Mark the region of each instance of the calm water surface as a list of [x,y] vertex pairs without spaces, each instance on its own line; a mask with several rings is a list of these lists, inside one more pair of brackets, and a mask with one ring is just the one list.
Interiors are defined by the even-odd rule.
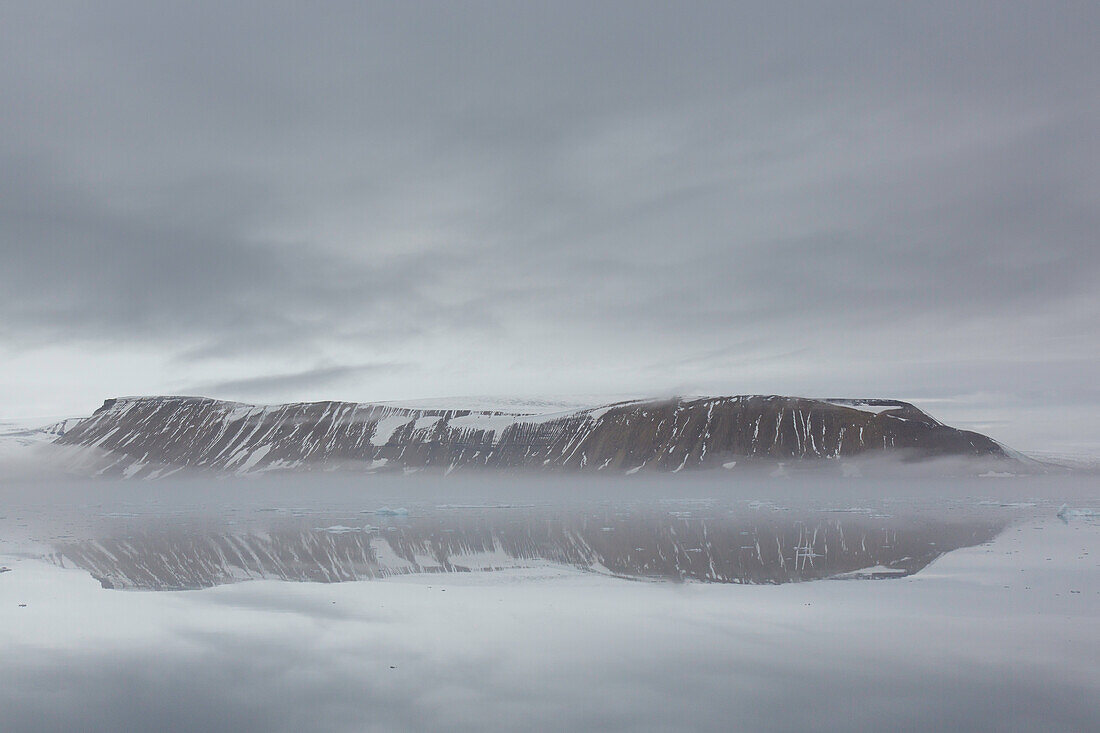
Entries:
[[1092,486],[1085,480],[1021,479],[1011,481],[727,486],[707,482],[610,484],[479,482],[358,484],[331,482],[5,485],[0,495],[0,728],[7,730],[561,730],[879,730],[884,728],[994,730],[1094,730],[1100,721],[1094,660],[1100,657],[1100,530]]

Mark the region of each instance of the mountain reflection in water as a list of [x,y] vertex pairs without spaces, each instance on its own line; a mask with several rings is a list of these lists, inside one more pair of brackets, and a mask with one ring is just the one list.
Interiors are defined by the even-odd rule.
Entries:
[[195,589],[253,579],[319,582],[342,582],[416,573],[452,573],[552,566],[574,568],[634,579],[687,580],[724,583],[775,584],[838,577],[885,578],[911,576],[948,551],[990,541],[1004,525],[992,519],[946,519],[890,517],[855,513],[820,512],[797,515],[779,512],[675,511],[664,508],[575,510],[506,507],[498,508],[440,508],[412,512],[412,516],[360,515],[335,523],[317,522],[315,517],[276,517],[274,521],[247,527],[198,525],[161,519],[139,521],[101,537],[55,544],[54,563],[86,569],[107,588],[161,590]]

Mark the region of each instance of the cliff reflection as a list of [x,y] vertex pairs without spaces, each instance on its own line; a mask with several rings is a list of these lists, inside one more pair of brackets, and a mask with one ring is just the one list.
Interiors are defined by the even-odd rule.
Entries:
[[117,533],[55,545],[54,563],[86,569],[107,588],[184,590],[261,578],[314,582],[341,582],[415,573],[449,573],[560,566],[637,579],[688,580],[725,583],[775,584],[844,576],[876,578],[901,577],[916,573],[942,554],[958,548],[990,541],[1003,525],[990,519],[958,520],[880,517],[826,512],[800,515],[708,511],[701,513],[650,507],[617,511],[606,508],[570,511],[528,508],[439,508],[398,516],[362,515],[324,526],[309,517],[281,518],[251,526],[195,526],[163,520],[144,522]]

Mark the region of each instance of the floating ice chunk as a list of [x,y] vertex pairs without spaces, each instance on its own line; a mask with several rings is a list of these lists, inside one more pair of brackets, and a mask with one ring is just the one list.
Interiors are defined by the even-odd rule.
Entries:
[[409,511],[405,508],[392,508],[385,506],[375,511],[374,514],[382,516],[407,516]]
[[1069,508],[1067,504],[1062,504],[1058,511],[1057,516],[1067,523],[1070,518],[1085,518],[1089,519],[1100,518],[1100,511],[1087,508]]

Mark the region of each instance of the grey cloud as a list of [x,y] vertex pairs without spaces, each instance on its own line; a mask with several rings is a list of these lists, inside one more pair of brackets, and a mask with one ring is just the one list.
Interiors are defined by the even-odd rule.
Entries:
[[[358,3],[232,5],[118,3],[99,6],[10,4],[0,10],[0,94],[12,102],[0,123],[0,333],[8,343],[38,347],[65,342],[77,350],[121,345],[165,350],[170,383],[193,364],[266,353],[288,374],[308,360],[352,364],[391,359],[421,363],[422,393],[452,382],[460,393],[483,393],[525,368],[532,382],[559,390],[663,389],[686,378],[674,368],[664,377],[644,368],[763,339],[764,346],[689,376],[712,384],[749,375],[738,366],[758,354],[816,353],[841,340],[876,363],[858,369],[879,380],[895,368],[885,357],[918,342],[941,359],[995,356],[1009,344],[1074,339],[1071,358],[1094,359],[1100,321],[1098,228],[1100,94],[1095,7],[1018,3],[822,4],[510,4],[364,6]],[[814,392],[829,392],[854,367],[819,360]],[[940,394],[954,389],[949,374],[902,387]]]
[[[179,190],[170,205],[150,211],[120,213],[111,204],[24,173],[13,186],[7,177],[0,198],[0,213],[6,224],[2,236],[8,266],[0,275],[5,290],[0,306],[9,336],[16,339],[146,339],[158,342],[199,338],[220,341],[223,356],[250,342],[252,348],[274,347],[308,348],[319,338],[333,335],[351,319],[386,320],[393,339],[404,325],[411,333],[420,323],[455,318],[454,309],[443,310],[418,294],[413,282],[431,285],[435,268],[447,267],[450,258],[445,253],[429,257],[414,253],[392,257],[383,267],[313,250],[304,244],[282,245],[253,241],[238,220],[250,216],[263,194],[227,180]],[[239,209],[220,223],[207,223],[204,202],[230,198]],[[8,171],[26,167],[9,160]],[[232,208],[219,202],[217,209]]]
[[262,396],[309,388],[330,387],[352,379],[368,377],[374,374],[408,370],[414,365],[392,362],[367,364],[331,366],[309,369],[293,373],[269,375],[210,383],[199,384],[186,390],[197,394],[215,396]]

